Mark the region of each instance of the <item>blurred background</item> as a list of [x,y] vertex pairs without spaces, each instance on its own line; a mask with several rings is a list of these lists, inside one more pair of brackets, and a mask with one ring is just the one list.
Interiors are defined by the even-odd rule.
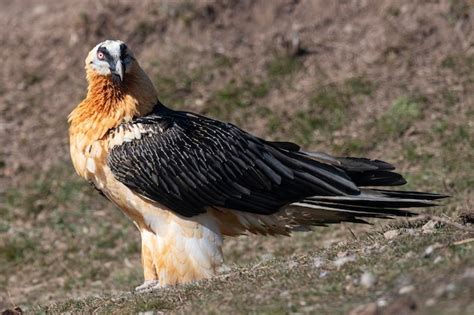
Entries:
[[[247,0],[171,1],[2,1],[0,13],[1,61],[0,106],[0,309],[16,305],[39,305],[92,294],[124,292],[141,283],[139,235],[134,226],[115,208],[75,175],[68,155],[67,116],[86,94],[84,59],[93,46],[106,39],[119,39],[126,42],[155,84],[162,102],[172,108],[192,111],[233,123],[250,132],[267,139],[294,141],[308,149],[336,154],[379,158],[395,164],[410,182],[405,189],[433,191],[452,195],[448,205],[429,211],[453,219],[472,208],[474,177],[474,2],[469,0],[382,0],[342,0],[338,1],[304,0],[251,1]],[[309,251],[352,239],[370,229],[383,232],[384,227],[363,227],[343,225],[300,234],[290,241],[285,238],[246,237],[228,240],[225,249],[227,263],[240,266],[296,255],[307,255]],[[340,281],[313,296],[340,296],[343,287],[352,304],[368,300],[365,296],[353,295]],[[271,287],[285,307],[298,300],[318,302],[317,298],[299,295],[282,295],[277,286]],[[276,301],[252,295],[244,298],[250,309],[257,303],[264,306]],[[450,258],[468,268],[467,257],[472,257],[472,245],[464,256]],[[211,309],[233,308],[233,301],[210,304]],[[395,275],[384,284],[387,290],[397,287]],[[451,274],[453,264],[442,267],[445,275]]]

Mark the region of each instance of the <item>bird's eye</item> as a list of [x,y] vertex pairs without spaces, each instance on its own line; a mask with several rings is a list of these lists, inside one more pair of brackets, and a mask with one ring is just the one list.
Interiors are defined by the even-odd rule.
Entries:
[[100,60],[105,60],[105,54],[103,52],[99,51],[97,53],[97,58]]

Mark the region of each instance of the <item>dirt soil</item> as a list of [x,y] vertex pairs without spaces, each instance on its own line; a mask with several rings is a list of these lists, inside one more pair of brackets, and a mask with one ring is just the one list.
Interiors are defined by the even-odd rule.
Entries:
[[[472,220],[474,189],[474,2],[470,0],[407,1],[403,0],[277,0],[273,1],[227,0],[191,1],[23,1],[0,1],[1,74],[0,91],[0,309],[20,307],[31,312],[87,312],[189,311],[255,313],[348,313],[355,314],[436,313],[474,314],[474,237]],[[405,189],[441,192],[453,196],[442,206],[424,212],[426,216],[410,221],[375,222],[374,226],[342,225],[298,234],[291,238],[240,237],[226,240],[225,253],[229,268],[215,279],[145,295],[128,293],[141,282],[138,232],[123,215],[74,174],[68,154],[67,116],[86,94],[84,58],[92,47],[104,39],[125,40],[155,84],[164,103],[173,108],[189,110],[231,122],[266,139],[295,141],[310,150],[383,159],[395,164],[410,182]]]

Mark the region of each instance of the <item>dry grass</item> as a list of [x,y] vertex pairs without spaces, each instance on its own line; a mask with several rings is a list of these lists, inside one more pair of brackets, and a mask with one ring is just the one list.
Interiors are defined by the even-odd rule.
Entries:
[[[432,314],[441,304],[446,312],[468,314],[468,308],[472,310],[472,302],[474,270],[470,262],[474,257],[474,242],[456,245],[456,241],[464,239],[470,235],[445,227],[439,228],[423,236],[420,221],[409,224],[397,225],[396,229],[403,229],[403,235],[393,240],[386,240],[381,233],[373,233],[301,254],[271,258],[255,263],[233,266],[216,278],[190,285],[164,289],[148,294],[123,293],[116,295],[107,294],[78,300],[71,300],[34,309],[33,311],[59,313],[66,312],[133,313],[153,310],[208,313],[236,312],[241,313],[285,313],[290,312],[315,313],[340,313],[351,309],[362,302],[376,302],[382,309],[397,306],[407,312],[411,304],[401,300],[411,288],[417,292],[413,303],[426,314]],[[360,279],[365,272],[374,276],[374,283],[367,287]],[[456,302],[450,304],[455,297]]]

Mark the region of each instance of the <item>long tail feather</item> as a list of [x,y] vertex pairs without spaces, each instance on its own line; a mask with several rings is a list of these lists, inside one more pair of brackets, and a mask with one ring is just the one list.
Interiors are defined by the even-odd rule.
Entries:
[[[338,195],[331,195],[327,194],[309,197],[291,204],[283,209],[284,215],[291,219],[292,224],[297,228],[303,228],[313,225],[324,225],[332,223],[347,222],[363,223],[365,218],[389,218],[397,216],[412,216],[417,214],[408,209],[437,206],[437,200],[449,197],[449,196],[433,193],[410,191],[400,191],[377,189],[372,187],[395,186],[405,185],[406,181],[401,174],[397,173],[394,166],[384,161],[355,157],[336,157],[320,152],[309,152],[301,150],[299,146],[292,143],[280,142],[271,142],[270,144],[283,150],[295,160],[299,162],[310,170],[308,160],[313,160],[320,168],[320,164],[331,166],[337,169],[340,173],[333,172],[333,176],[327,176],[332,180],[332,184],[348,188],[357,188],[352,190],[346,189],[345,193]],[[354,186],[348,185],[347,181],[351,181]]]
[[401,191],[366,189],[362,189],[360,195],[352,196],[313,196],[291,204],[286,210],[296,223],[303,226],[316,225],[324,225],[333,223],[346,222],[367,223],[363,218],[389,218],[399,216],[407,217],[416,215],[416,213],[405,209],[410,208],[427,207],[439,205],[434,200],[445,198],[448,196],[433,193],[429,193],[409,191]]

